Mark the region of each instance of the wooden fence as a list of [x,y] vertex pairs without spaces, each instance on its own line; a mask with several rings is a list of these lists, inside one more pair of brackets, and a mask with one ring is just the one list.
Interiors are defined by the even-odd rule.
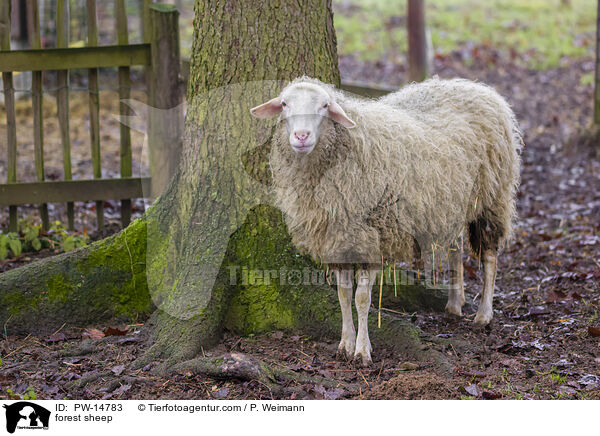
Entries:
[[[96,13],[96,0],[87,0],[88,46],[79,48],[68,48],[69,13],[67,0],[57,0],[56,26],[57,30],[56,48],[41,49],[38,0],[27,0],[27,11],[31,25],[30,36],[32,50],[10,50],[11,18],[10,1],[2,0],[0,4],[0,70],[3,80],[7,123],[8,171],[7,184],[0,184],[0,206],[9,206],[9,231],[17,231],[17,206],[27,204],[39,204],[43,229],[49,227],[48,203],[67,203],[68,227],[74,228],[74,201],[96,201],[97,225],[102,228],[104,221],[104,200],[121,200],[121,223],[126,226],[131,218],[131,199],[142,197],[151,190],[151,178],[132,178],[132,154],[130,129],[123,123],[120,128],[120,179],[101,179],[101,148],[99,118],[99,67],[118,67],[119,100],[129,99],[131,89],[130,66],[146,66],[149,101],[149,106],[166,109],[178,106],[182,99],[179,81],[179,46],[178,13],[174,5],[152,4],[148,0],[144,0],[144,43],[129,45],[125,0],[114,0],[117,44],[112,46],[98,46],[98,33]],[[87,69],[90,118],[90,139],[94,180],[72,180],[69,120],[69,72],[73,69]],[[18,183],[17,178],[17,153],[18,147],[13,80],[13,72],[32,71],[32,100],[34,124],[34,151],[37,183]],[[61,136],[64,173],[64,181],[45,181],[42,102],[43,98],[42,85],[43,71],[57,70],[57,112]],[[166,120],[156,119],[148,123],[149,146],[180,148],[180,141],[163,137],[165,132],[172,132],[172,126],[164,125]],[[150,158],[160,159],[165,150],[150,151]],[[120,116],[129,116],[129,108],[121,101]],[[163,181],[167,176],[150,172]]]

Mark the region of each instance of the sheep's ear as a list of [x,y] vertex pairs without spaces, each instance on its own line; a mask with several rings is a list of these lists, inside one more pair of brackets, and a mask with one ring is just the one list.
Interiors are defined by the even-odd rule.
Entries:
[[271,117],[280,113],[282,109],[281,101],[281,97],[276,97],[254,108],[250,109],[252,115],[258,118],[267,118]]
[[331,118],[340,124],[350,129],[356,127],[356,123],[350,119],[341,107],[337,102],[331,102],[328,107],[328,113]]

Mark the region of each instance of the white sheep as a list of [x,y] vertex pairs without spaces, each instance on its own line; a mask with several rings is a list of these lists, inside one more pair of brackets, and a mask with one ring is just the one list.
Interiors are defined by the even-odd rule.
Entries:
[[[462,79],[444,80],[434,78],[419,84],[413,84],[377,100],[368,100],[351,97],[315,79],[303,77],[293,81],[275,98],[250,110],[258,119],[280,115],[273,139],[270,159],[277,205],[284,212],[289,231],[297,247],[335,270],[343,321],[339,355],[360,360],[365,366],[372,362],[367,323],[372,288],[382,264],[410,260],[424,254],[431,246],[451,248],[449,259],[450,285],[447,311],[461,317],[464,302],[462,262],[462,244],[451,247],[466,228],[472,250],[484,260],[484,291],[474,322],[480,325],[487,325],[493,317],[492,303],[498,250],[511,235],[519,176],[520,135],[514,115],[506,101],[490,87]],[[352,315],[353,265],[358,265],[355,301],[358,315],[358,333],[356,337]]]

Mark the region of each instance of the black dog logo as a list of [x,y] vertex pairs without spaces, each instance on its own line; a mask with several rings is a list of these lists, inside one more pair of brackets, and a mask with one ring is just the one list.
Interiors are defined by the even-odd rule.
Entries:
[[50,411],[39,405],[26,401],[22,401],[7,405],[2,405],[6,410],[6,427],[8,432],[13,434],[18,426],[24,428],[42,428],[47,429],[49,425]]

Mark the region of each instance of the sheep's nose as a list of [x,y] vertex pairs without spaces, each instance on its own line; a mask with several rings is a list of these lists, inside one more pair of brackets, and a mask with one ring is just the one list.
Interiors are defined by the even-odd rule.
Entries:
[[297,140],[301,143],[307,142],[306,141],[310,135],[310,132],[305,130],[303,131],[298,131],[294,132],[294,135]]

